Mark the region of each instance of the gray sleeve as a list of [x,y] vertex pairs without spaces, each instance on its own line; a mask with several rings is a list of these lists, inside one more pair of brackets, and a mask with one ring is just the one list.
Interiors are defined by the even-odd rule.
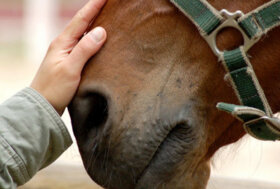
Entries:
[[18,93],[7,101],[0,105],[0,189],[6,189],[16,188],[16,186],[24,184],[34,176],[37,171],[45,167],[55,161],[72,143],[71,138],[65,126],[60,117],[51,105],[37,92],[31,88],[26,88]]

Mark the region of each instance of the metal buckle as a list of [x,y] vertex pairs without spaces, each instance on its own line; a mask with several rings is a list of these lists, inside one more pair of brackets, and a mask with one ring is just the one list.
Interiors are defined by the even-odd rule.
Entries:
[[271,117],[273,118],[266,116],[262,116],[262,117],[249,121],[245,123],[244,122],[244,126],[248,127],[249,126],[258,123],[256,122],[264,121],[270,129],[273,132],[279,135],[280,133],[280,119],[279,119],[276,117]]
[[236,29],[239,30],[243,37],[244,42],[243,47],[245,52],[246,52],[261,38],[258,38],[250,39],[244,31],[240,26],[237,21],[237,19],[245,15],[241,12],[243,11],[237,11],[233,13],[230,12],[225,9],[222,9],[220,12],[223,17],[225,18],[224,22],[219,25],[211,34],[203,36],[211,48],[214,53],[219,59],[219,61],[222,60],[223,55],[223,51],[222,51],[217,47],[216,40],[217,34],[224,28],[231,27]]
[[244,123],[245,126],[249,126],[257,123],[261,121],[263,121],[269,118],[267,116],[263,116],[261,117],[260,117],[256,119],[251,120]]

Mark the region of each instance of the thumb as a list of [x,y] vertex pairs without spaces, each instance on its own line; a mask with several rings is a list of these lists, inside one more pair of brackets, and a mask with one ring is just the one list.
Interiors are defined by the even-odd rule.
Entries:
[[76,71],[81,71],[88,60],[91,57],[97,53],[104,43],[107,37],[107,35],[105,29],[101,27],[97,27],[92,30],[92,31],[85,35],[73,49],[72,51],[67,58],[67,62],[72,68],[78,70]]

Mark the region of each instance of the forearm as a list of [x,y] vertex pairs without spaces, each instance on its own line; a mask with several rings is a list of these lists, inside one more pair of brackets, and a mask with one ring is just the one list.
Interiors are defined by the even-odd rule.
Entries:
[[71,145],[72,141],[66,128],[60,117],[50,104],[38,93],[34,90],[30,88],[26,88],[8,100],[0,106],[0,184],[0,188],[14,188],[18,185],[21,185],[28,181],[37,171],[53,162]]

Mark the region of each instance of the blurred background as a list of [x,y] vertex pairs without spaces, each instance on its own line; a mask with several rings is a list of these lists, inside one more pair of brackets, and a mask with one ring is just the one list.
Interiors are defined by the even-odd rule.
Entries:
[[[63,29],[77,10],[83,6],[87,0],[0,0],[0,102],[2,102],[16,92],[29,85],[37,70],[41,62],[50,43]],[[225,189],[242,188],[235,183],[243,182],[248,184],[248,188],[280,188],[280,175],[278,170],[280,170],[280,143],[266,142],[261,142],[246,136],[237,143],[226,147],[220,150],[215,156],[212,161],[212,170],[211,179],[208,188],[217,189],[221,187]],[[75,143],[51,166],[42,171],[23,188],[43,188],[47,189],[52,188],[100,188],[94,184],[86,174],[83,168],[82,163]],[[71,133],[71,124],[67,111],[63,116],[64,120]]]

